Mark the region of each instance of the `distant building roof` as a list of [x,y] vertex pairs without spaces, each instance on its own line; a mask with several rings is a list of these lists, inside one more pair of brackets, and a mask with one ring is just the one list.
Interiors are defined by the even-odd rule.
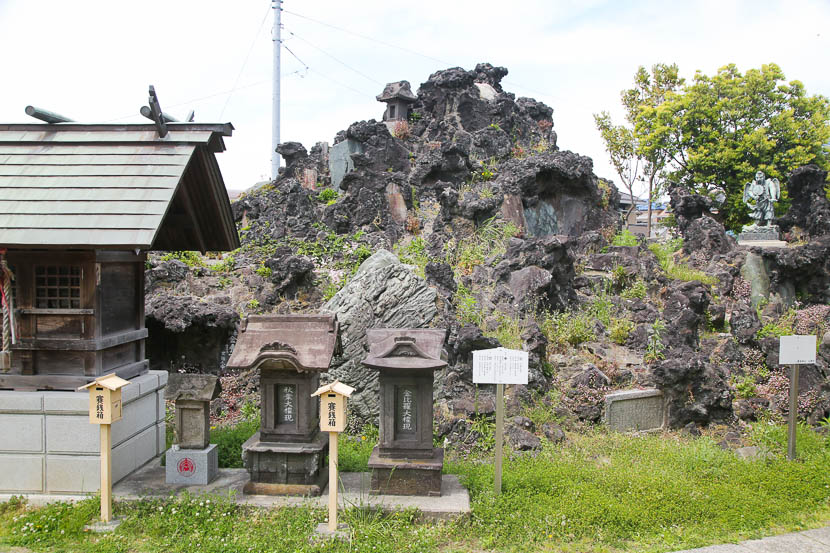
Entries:
[[387,102],[396,99],[400,99],[411,102],[415,102],[417,100],[417,96],[412,93],[410,83],[405,80],[397,82],[388,83],[381,94],[376,97],[377,100],[381,102]]
[[223,136],[231,136],[232,124],[168,123],[168,134],[161,139],[153,124],[61,124],[0,124],[0,246],[9,247],[183,250],[232,250],[240,246],[227,194],[214,153],[224,151]]

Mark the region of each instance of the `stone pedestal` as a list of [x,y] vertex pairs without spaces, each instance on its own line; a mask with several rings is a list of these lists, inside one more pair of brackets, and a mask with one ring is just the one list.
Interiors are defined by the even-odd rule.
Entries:
[[378,447],[375,447],[369,459],[368,466],[372,471],[370,491],[371,495],[411,495],[439,497],[441,493],[442,472],[444,453],[443,448],[434,448],[432,457],[427,459],[400,459],[381,457]]
[[249,494],[266,495],[295,495],[320,496],[328,481],[328,471],[323,468],[328,442],[328,435],[320,432],[309,442],[287,442],[261,441],[261,432],[257,432],[243,444],[243,458],[245,467],[251,475],[251,481],[246,484],[244,492]]
[[777,225],[761,226],[748,225],[743,227],[742,231],[738,237],[738,243],[741,245],[752,245],[753,242],[761,242],[780,241],[780,230]]
[[208,485],[218,474],[218,447],[215,443],[204,449],[170,449],[166,451],[165,466],[165,480],[167,484]]

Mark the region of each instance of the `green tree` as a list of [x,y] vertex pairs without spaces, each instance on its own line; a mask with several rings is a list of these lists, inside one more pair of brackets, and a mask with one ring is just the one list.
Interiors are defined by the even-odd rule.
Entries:
[[624,217],[626,229],[629,225],[628,223],[631,212],[635,209],[633,186],[638,179],[640,171],[640,159],[636,153],[636,143],[632,128],[621,125],[614,125],[608,112],[603,111],[599,114],[594,114],[595,123],[605,143],[611,162],[621,181],[630,195],[631,205]]
[[646,110],[641,118],[650,123],[636,128],[638,140],[656,144],[658,149],[670,155],[665,176],[699,193],[714,195],[722,192],[726,196],[721,210],[726,227],[737,230],[750,219],[742,200],[744,184],[752,180],[756,170],[762,170],[770,177],[777,177],[784,183],[787,173],[810,162],[827,169],[830,156],[823,146],[830,138],[830,102],[823,96],[809,96],[799,81],[786,82],[783,71],[775,64],[764,65],[760,69],[751,69],[742,75],[733,63],[722,68],[711,78],[698,71],[692,82],[677,93],[669,94],[653,113]]
[[676,65],[657,64],[651,67],[651,73],[644,67],[640,66],[635,76],[633,88],[622,91],[621,97],[628,126],[615,126],[606,112],[594,115],[595,123],[603,138],[615,169],[630,193],[635,179],[646,183],[648,192],[648,217],[647,236],[651,236],[652,203],[661,192],[664,182],[664,170],[672,152],[666,148],[672,143],[664,137],[669,130],[665,128],[659,116],[661,107],[683,83]]

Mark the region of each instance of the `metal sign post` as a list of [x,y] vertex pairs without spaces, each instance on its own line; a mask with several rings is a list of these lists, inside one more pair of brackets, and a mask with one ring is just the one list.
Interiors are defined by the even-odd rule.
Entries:
[[798,392],[799,364],[816,364],[816,335],[794,335],[792,336],[781,336],[779,344],[779,365],[790,365],[789,409],[788,422],[788,449],[787,458],[793,461],[796,457],[796,425],[798,409]]
[[478,350],[473,352],[473,383],[497,384],[496,395],[495,465],[494,488],[496,494],[500,494],[502,486],[503,436],[504,428],[504,384],[521,384],[526,385],[528,381],[528,353],[524,351],[499,348],[485,350]]

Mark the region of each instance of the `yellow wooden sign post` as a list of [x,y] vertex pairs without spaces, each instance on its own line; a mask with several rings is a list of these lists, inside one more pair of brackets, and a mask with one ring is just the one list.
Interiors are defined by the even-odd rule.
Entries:
[[354,388],[336,381],[321,387],[313,393],[311,397],[320,396],[320,430],[329,433],[329,511],[328,530],[334,533],[337,529],[338,447],[338,434],[346,429],[346,408],[347,398],[354,392]]
[[90,395],[89,406],[90,423],[100,425],[101,479],[100,483],[101,505],[101,521],[107,523],[112,520],[112,493],[111,424],[122,418],[122,407],[121,388],[130,383],[114,373],[100,377],[77,390],[87,389]]

